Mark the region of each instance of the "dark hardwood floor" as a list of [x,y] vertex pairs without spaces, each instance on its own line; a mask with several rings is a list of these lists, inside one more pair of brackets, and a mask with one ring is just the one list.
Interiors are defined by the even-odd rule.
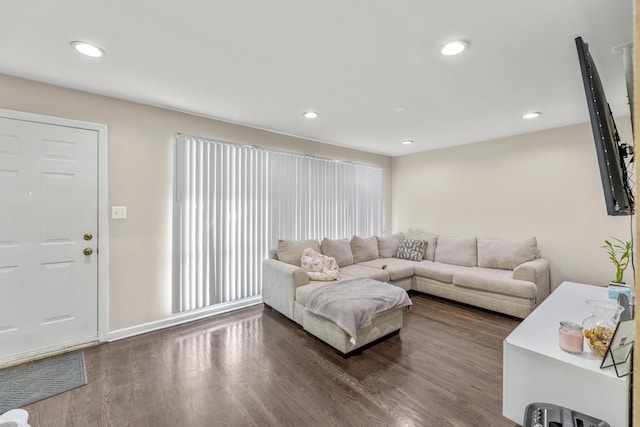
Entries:
[[364,426],[515,426],[501,415],[502,387],[502,341],[518,324],[519,320],[420,294],[412,294],[413,309],[405,315],[401,333],[347,359],[278,313],[261,305],[190,324],[98,346],[85,351],[88,385],[25,407],[32,427],[113,426]]

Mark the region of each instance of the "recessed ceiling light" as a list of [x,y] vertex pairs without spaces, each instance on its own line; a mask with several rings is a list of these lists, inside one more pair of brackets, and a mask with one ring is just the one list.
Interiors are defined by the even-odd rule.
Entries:
[[77,51],[87,56],[95,58],[99,58],[105,56],[105,51],[99,47],[89,43],[80,41],[73,41],[70,45]]
[[396,106],[392,108],[393,111],[398,112],[404,112],[407,108],[404,106]]
[[413,140],[404,140],[403,139],[402,144],[407,145],[409,145],[413,143]]
[[462,52],[468,48],[469,44],[464,41],[453,41],[444,45],[441,50],[442,54],[447,56],[456,55]]
[[316,118],[320,115],[316,112],[310,111],[304,113],[304,117],[310,119]]
[[539,112],[528,112],[530,113],[523,114],[522,117],[524,119],[530,119],[535,118],[541,115],[541,113]]

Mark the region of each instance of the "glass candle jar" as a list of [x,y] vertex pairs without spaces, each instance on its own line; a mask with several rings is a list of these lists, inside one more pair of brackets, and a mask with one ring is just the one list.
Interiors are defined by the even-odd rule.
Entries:
[[559,345],[564,350],[571,353],[583,353],[583,343],[584,339],[581,325],[571,322],[565,321],[561,321],[559,331]]

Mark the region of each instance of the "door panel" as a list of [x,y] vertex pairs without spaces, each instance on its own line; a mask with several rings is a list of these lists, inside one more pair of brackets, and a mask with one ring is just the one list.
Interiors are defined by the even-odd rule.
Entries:
[[[49,351],[97,339],[97,285],[98,199],[97,162],[98,136],[96,131],[20,120],[0,118],[0,360]],[[94,237],[89,241],[82,240],[85,233],[91,233]],[[92,255],[83,255],[85,247],[94,250]]]

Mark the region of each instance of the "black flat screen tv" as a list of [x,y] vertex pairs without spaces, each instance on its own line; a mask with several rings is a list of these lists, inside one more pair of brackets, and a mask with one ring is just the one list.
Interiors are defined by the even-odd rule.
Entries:
[[633,162],[633,150],[631,146],[621,143],[611,111],[605,95],[602,83],[593,60],[588,49],[588,44],[583,41],[580,36],[575,39],[590,117],[605,200],[608,216],[632,215],[634,211],[634,197],[625,160],[629,156],[629,163]]

